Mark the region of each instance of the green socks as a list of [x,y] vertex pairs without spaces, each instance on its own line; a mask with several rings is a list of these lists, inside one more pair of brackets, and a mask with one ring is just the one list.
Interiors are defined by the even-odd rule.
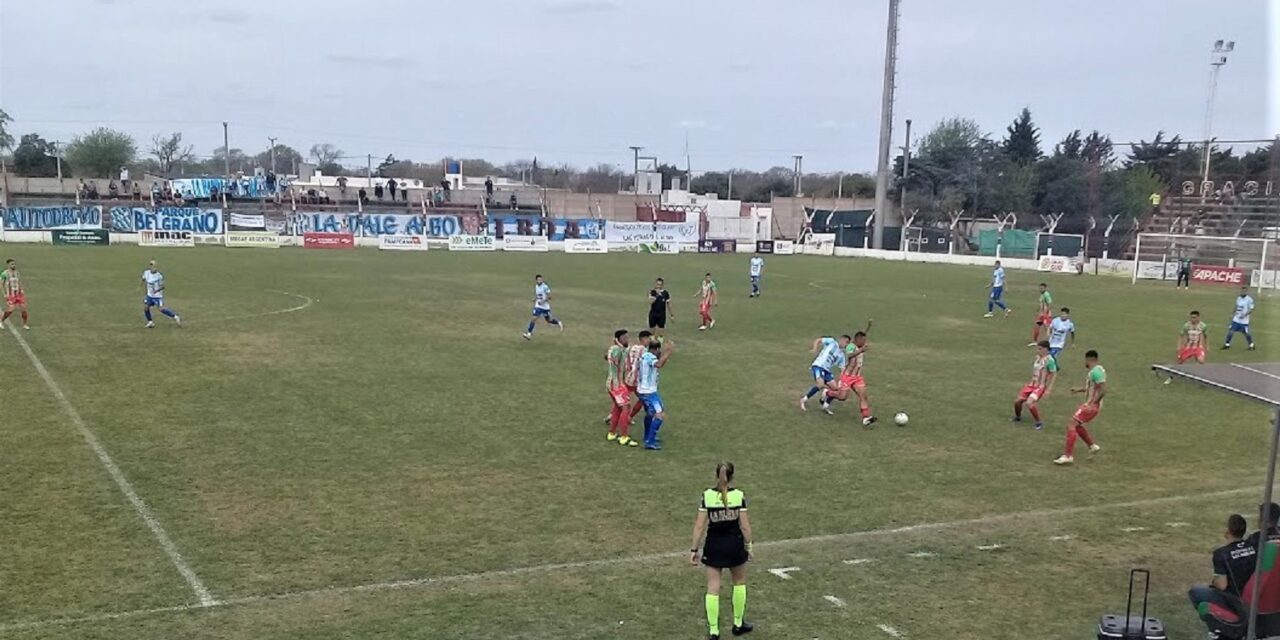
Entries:
[[734,626],[740,626],[743,624],[747,594],[747,588],[746,584],[733,585],[732,596],[733,614]]
[[719,635],[719,629],[718,623],[719,619],[719,594],[705,594],[705,603],[706,613],[709,629],[709,634],[714,635]]

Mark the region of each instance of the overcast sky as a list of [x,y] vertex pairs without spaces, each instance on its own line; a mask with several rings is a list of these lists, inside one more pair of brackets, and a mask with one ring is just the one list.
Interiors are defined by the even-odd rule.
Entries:
[[[389,154],[422,161],[453,154],[501,161],[538,156],[540,163],[631,165],[630,144],[682,165],[687,134],[694,170],[791,165],[791,153],[804,153],[806,170],[875,169],[887,0],[465,0],[368,0],[361,2],[326,0],[0,0],[0,106],[13,117],[15,134],[33,132],[61,141],[101,124],[133,133],[145,150],[153,133],[179,130],[204,155],[221,144],[221,121],[231,122],[231,146],[255,153],[266,148],[268,135],[305,152],[314,142],[332,142],[352,156]],[[1279,133],[1280,0],[903,0],[895,145],[901,145],[902,118],[912,118],[918,133],[946,116],[966,115],[998,135],[1023,105],[1031,107],[1047,149],[1071,128],[1100,129],[1120,142],[1150,137],[1159,129],[1202,137],[1210,44],[1220,37],[1237,43],[1219,83],[1214,133],[1222,139],[1270,137]]]

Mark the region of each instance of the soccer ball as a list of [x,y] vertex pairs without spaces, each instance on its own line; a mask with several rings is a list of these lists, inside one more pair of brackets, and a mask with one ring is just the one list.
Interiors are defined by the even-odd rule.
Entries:
[[899,426],[904,426],[908,423],[909,419],[908,415],[904,412],[898,412],[894,417],[894,422]]

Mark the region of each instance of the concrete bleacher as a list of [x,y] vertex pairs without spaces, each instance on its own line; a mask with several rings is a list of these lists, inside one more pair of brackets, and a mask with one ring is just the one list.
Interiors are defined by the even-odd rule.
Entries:
[[1280,196],[1257,196],[1249,198],[1220,199],[1193,195],[1170,197],[1158,212],[1153,213],[1143,226],[1143,231],[1149,233],[1175,233],[1191,235],[1217,236],[1251,238],[1276,237],[1275,233],[1280,227]]

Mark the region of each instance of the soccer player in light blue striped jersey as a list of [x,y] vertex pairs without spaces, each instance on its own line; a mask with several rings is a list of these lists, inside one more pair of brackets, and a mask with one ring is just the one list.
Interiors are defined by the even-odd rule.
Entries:
[[144,302],[144,316],[146,320],[145,328],[155,328],[151,311],[152,307],[158,307],[162,314],[173,319],[177,325],[181,326],[181,318],[176,313],[166,306],[164,301],[165,285],[164,277],[157,267],[156,261],[152,260],[142,274],[141,282],[145,291]]
[[[810,352],[817,355],[811,364],[810,370],[814,385],[801,398],[799,404],[801,411],[807,411],[807,401],[826,387],[835,377],[836,373],[842,370],[846,363],[845,347],[852,341],[851,335],[843,335],[838,338],[834,338],[827,336],[816,338]],[[824,394],[822,401],[824,409],[828,403]]]
[[1005,285],[1005,271],[1000,261],[996,260],[992,274],[992,282],[988,287],[990,291],[988,303],[988,310],[983,317],[987,318],[991,318],[995,307],[998,306],[1005,311],[1006,318],[1013,311],[1003,302],[1003,293]]
[[530,341],[538,318],[543,318],[546,323],[558,326],[562,332],[565,325],[551,313],[551,288],[544,280],[542,274],[535,275],[534,302],[532,314],[526,330],[521,336],[525,339]]

